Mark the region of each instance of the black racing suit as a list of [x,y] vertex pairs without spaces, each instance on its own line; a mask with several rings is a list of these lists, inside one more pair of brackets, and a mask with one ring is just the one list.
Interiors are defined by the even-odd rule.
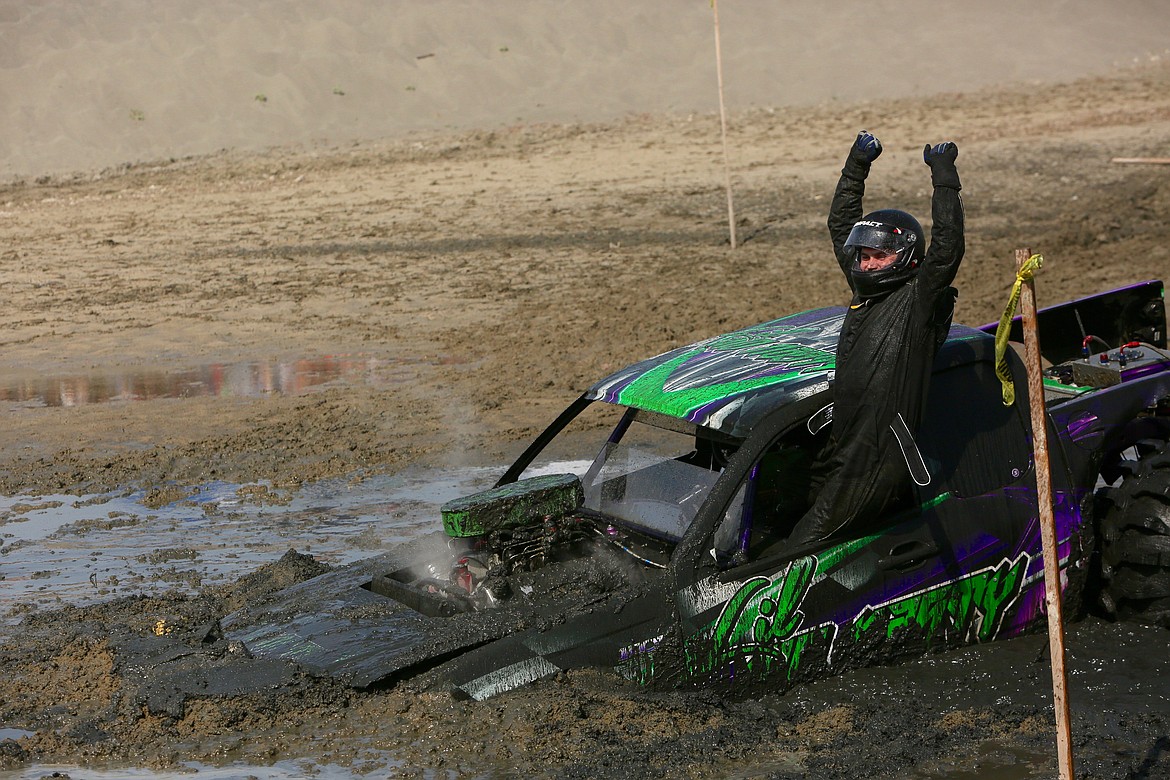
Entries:
[[870,163],[854,151],[845,163],[831,206],[828,225],[836,256],[854,294],[839,337],[833,388],[834,401],[830,441],[814,463],[810,508],[795,527],[789,541],[794,545],[810,543],[845,531],[868,531],[886,510],[910,492],[911,480],[907,462],[890,427],[900,413],[909,431],[917,431],[923,414],[934,359],[949,330],[956,292],[951,286],[964,252],[964,224],[958,177],[952,165],[944,176],[934,171],[931,242],[917,272],[904,284],[883,297],[864,300],[858,297],[850,271],[855,255],[843,247],[855,223],[862,218],[862,197]]

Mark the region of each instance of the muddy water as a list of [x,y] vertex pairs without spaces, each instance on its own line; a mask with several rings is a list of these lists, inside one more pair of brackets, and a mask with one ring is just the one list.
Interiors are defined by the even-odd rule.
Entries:
[[[77,496],[63,495],[0,497],[0,642],[28,611],[66,605],[85,605],[129,594],[194,591],[233,580],[277,558],[290,548],[313,555],[319,561],[340,565],[365,557],[435,528],[442,502],[491,486],[503,468],[464,468],[450,471],[409,472],[357,481],[333,480],[309,485],[293,493],[279,493],[262,484],[237,485],[219,482],[192,489]],[[300,760],[261,766],[249,764],[219,767],[188,761],[173,770],[36,764],[17,771],[0,771],[0,780],[35,780],[48,776],[111,780],[200,776],[217,780],[282,780],[311,776],[326,780],[366,776],[350,768],[324,762]],[[0,725],[0,743],[33,736],[34,732]],[[400,764],[392,756],[378,755],[379,777]]]
[[28,610],[65,604],[82,605],[122,595],[214,586],[251,571],[293,549],[335,566],[371,555],[435,528],[442,502],[490,486],[503,468],[464,469],[443,472],[407,472],[357,481],[335,480],[316,483],[294,492],[276,491],[263,484],[210,483],[194,488],[74,496],[59,495],[0,497],[0,614],[10,624]]

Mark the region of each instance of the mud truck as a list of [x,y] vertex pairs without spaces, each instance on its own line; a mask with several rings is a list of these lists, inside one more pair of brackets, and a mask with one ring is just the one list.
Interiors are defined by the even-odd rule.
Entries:
[[[787,534],[806,507],[809,465],[827,439],[835,347],[845,310],[827,307],[792,315],[665,352],[603,378],[567,407],[490,489],[442,506],[442,529],[387,553],[315,577],[225,618],[222,629],[256,657],[288,659],[314,674],[338,676],[361,688],[404,681],[479,700],[576,667],[604,667],[645,685],[784,689],[801,681],[923,653],[1018,636],[1044,627],[1044,580],[1026,376],[1018,355],[1008,352],[1017,401],[1006,407],[994,368],[994,327],[953,326],[936,360],[925,421],[916,438],[930,478],[898,507],[862,530],[804,548],[787,544]],[[1170,371],[1162,281],[1149,281],[1044,309],[1039,314],[1055,514],[1066,615],[1091,609],[1170,627]]]

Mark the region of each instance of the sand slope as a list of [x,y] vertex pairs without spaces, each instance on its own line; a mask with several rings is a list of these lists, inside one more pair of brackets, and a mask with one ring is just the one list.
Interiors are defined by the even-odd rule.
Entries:
[[[287,143],[339,142],[441,128],[610,119],[627,113],[713,111],[717,105],[711,7],[705,0],[592,0],[588,2],[436,0],[206,0],[198,3],[115,0],[25,2],[2,0],[0,15],[0,177],[31,176],[210,152],[225,147],[252,149]],[[965,6],[914,0],[899,3],[727,0],[720,7],[727,101],[730,108],[805,104],[958,91],[1006,81],[1065,80],[1164,54],[1170,37],[1170,16],[1157,1],[1123,0],[1106,4],[1083,0],[993,1]]]

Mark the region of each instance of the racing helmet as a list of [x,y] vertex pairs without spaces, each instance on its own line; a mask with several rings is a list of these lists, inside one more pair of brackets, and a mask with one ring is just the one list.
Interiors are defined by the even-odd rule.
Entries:
[[[924,237],[920,223],[909,213],[892,208],[870,212],[854,225],[844,245],[845,250],[853,254],[850,272],[857,293],[862,299],[882,297],[911,279],[915,273],[924,255]],[[895,262],[885,268],[862,271],[860,262],[862,248],[869,248],[896,254]]]

